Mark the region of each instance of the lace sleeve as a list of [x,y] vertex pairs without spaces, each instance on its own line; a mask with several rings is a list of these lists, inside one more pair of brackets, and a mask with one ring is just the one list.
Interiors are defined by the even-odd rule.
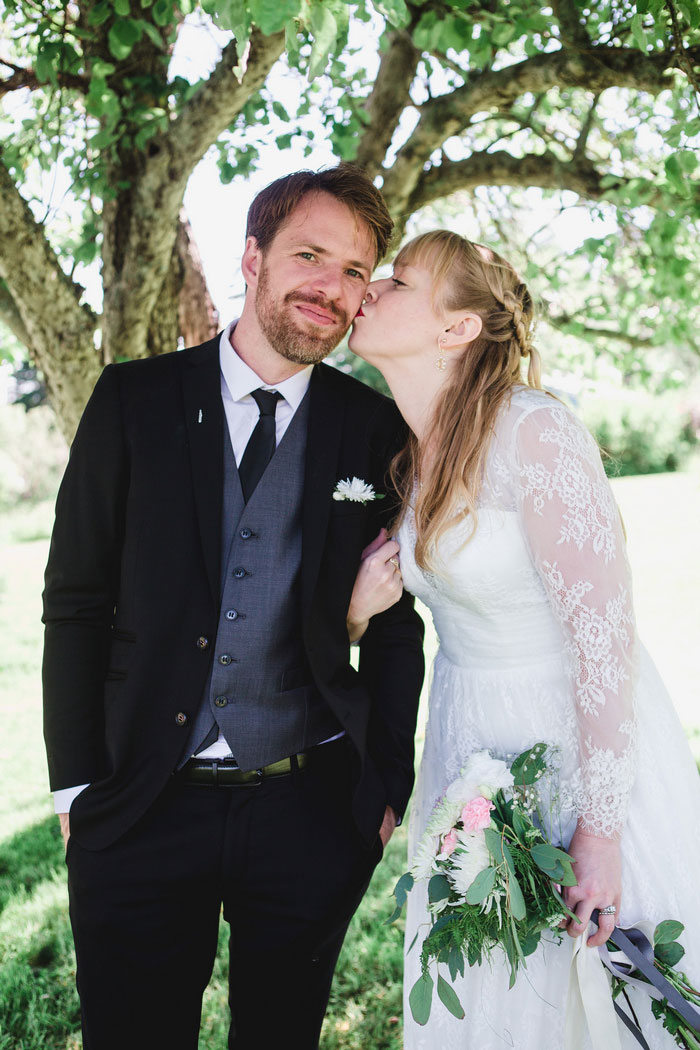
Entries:
[[531,555],[565,635],[579,730],[580,764],[574,799],[580,827],[601,837],[612,837],[621,831],[635,774],[635,724],[634,719],[635,633],[628,562],[619,512],[604,472],[598,448],[589,433],[565,406],[539,395],[539,407],[522,415],[516,425],[514,447],[515,476],[518,510]]

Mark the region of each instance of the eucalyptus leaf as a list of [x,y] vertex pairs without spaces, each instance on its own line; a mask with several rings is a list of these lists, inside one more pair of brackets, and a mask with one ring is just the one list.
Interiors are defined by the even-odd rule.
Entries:
[[496,874],[496,868],[490,867],[480,871],[467,889],[466,898],[467,903],[471,905],[476,905],[481,903],[488,897],[492,890],[495,882]]
[[497,865],[504,861],[504,854],[502,846],[502,837],[500,833],[495,831],[491,828],[486,828],[484,832],[485,843],[492,857]]
[[457,945],[452,945],[449,950],[447,963],[451,978],[453,982],[456,980],[457,976],[464,976],[465,968],[465,959],[462,950]]
[[417,1024],[424,1026],[429,1018],[431,1009],[432,995],[434,984],[432,977],[426,971],[414,984],[409,994],[409,1006],[413,1017]]
[[532,785],[545,769],[544,757],[548,747],[544,742],[539,742],[532,747],[519,755],[511,766],[511,772],[517,785]]
[[386,919],[384,925],[390,925],[400,916],[409,893],[413,887],[414,883],[414,879],[410,872],[405,872],[399,879],[394,889],[393,894],[396,900],[396,906],[394,911],[387,920]]
[[520,921],[526,917],[527,911],[521,888],[515,875],[511,875],[508,880],[508,888],[511,910],[514,919]]
[[437,990],[438,996],[444,1005],[452,1015],[461,1020],[465,1017],[465,1013],[453,988],[440,974],[438,974],[437,985]]
[[428,886],[428,898],[431,903],[436,903],[448,898],[451,894],[451,886],[446,876],[442,874],[436,874],[431,877]]

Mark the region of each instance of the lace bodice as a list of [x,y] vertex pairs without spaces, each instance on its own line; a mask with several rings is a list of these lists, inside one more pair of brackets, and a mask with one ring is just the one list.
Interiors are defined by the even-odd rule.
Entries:
[[458,523],[442,537],[437,553],[439,562],[434,573],[419,571],[412,556],[415,543],[414,522],[409,511],[399,533],[404,584],[431,608],[444,656],[461,667],[501,670],[562,662],[570,686],[572,747],[579,753],[576,773],[569,786],[580,824],[599,836],[617,835],[624,821],[635,770],[634,690],[635,684],[635,636],[628,565],[621,521],[595,442],[567,406],[540,391],[518,387],[499,417],[487,462],[474,537],[472,519]]

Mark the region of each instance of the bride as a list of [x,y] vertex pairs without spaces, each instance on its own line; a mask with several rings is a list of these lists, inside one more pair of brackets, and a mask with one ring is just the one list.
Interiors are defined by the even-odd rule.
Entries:
[[[440,643],[434,667],[424,751],[408,830],[410,859],[436,801],[473,751],[486,748],[499,757],[516,754],[542,739],[558,750],[557,835],[575,860],[576,885],[565,891],[567,904],[576,915],[565,931],[573,938],[586,936],[589,951],[605,941],[615,925],[675,918],[685,923],[683,968],[696,985],[700,976],[700,922],[694,897],[700,866],[700,781],[675,712],[651,660],[636,639],[624,530],[594,441],[567,406],[541,388],[539,356],[529,339],[533,310],[529,292],[509,263],[489,249],[442,229],[416,238],[397,254],[393,277],[372,282],[351,333],[350,349],[381,370],[410,429],[410,439],[391,467],[402,502],[397,534],[404,585],[431,609]],[[467,970],[455,986],[467,1019],[458,1021],[437,1001],[425,1028],[417,1027],[405,1005],[405,1050],[563,1050],[572,941],[542,943],[511,991],[500,960]],[[395,546],[379,539],[362,564],[347,619],[351,639],[386,602]],[[419,883],[409,896],[405,945],[420,940],[406,955],[406,995],[420,974],[419,944],[428,929],[425,891]],[[647,998],[631,997],[651,1050],[675,1047],[674,1040],[651,1015]],[[593,908],[602,909],[599,931],[587,925]],[[638,1046],[620,1025],[620,1046]],[[601,1050],[582,1031],[579,1047]]]

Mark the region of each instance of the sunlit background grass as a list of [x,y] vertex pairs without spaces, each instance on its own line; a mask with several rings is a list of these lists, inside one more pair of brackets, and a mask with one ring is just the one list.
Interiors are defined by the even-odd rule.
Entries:
[[[52,518],[51,500],[5,512],[0,527],[0,636],[3,650],[0,659],[0,1046],[0,1050],[74,1050],[80,1046],[78,1002],[74,987],[74,961],[68,921],[62,850],[48,792],[41,728],[39,667],[41,646],[40,595]],[[667,681],[681,718],[700,758],[699,658],[700,642],[700,483],[700,462],[696,459],[684,473],[619,478],[612,483],[625,520],[634,575],[639,631]],[[390,893],[405,864],[405,828],[398,830],[352,925],[338,968],[322,1039],[323,1050],[398,1050],[401,1046],[401,927],[381,924],[390,911]],[[224,1050],[227,1030],[225,928],[221,926],[221,947],[214,978],[206,995],[201,1046],[210,1050]],[[428,615],[428,656],[434,652],[435,642]]]

